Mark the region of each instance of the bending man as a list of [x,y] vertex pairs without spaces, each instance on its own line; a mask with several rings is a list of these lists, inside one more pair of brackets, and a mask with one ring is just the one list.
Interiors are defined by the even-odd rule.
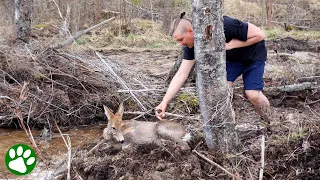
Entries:
[[[254,106],[259,115],[266,120],[268,120],[268,114],[270,107],[269,101],[262,92],[264,85],[263,77],[266,58],[267,60],[267,52],[264,40],[265,36],[263,31],[255,25],[232,18],[224,15],[224,30],[226,41],[226,61],[227,81],[230,86],[232,86],[233,82],[242,74],[245,93],[247,97]],[[194,59],[194,33],[191,21],[183,18],[183,13],[181,18],[174,21],[171,28],[172,37],[183,47],[183,60],[177,72],[173,78],[165,95],[161,103],[156,108],[156,114],[157,118],[161,119],[163,118],[168,104],[183,85],[187,78],[195,62]]]

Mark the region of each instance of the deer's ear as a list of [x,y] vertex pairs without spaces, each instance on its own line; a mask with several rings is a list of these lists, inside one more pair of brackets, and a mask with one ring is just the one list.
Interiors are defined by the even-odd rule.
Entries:
[[113,110],[111,110],[105,105],[103,105],[106,116],[107,116],[108,120],[111,120],[114,115],[112,111]]
[[119,106],[118,111],[117,110],[116,115],[122,116],[124,111],[124,109],[123,102],[121,102]]

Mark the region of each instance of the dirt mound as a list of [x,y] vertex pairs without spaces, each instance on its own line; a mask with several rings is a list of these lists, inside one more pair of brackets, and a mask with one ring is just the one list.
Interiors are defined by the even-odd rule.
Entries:
[[136,151],[126,152],[127,151],[122,151],[116,154],[110,152],[110,150],[98,150],[98,152],[95,156],[83,157],[78,157],[74,159],[72,165],[75,167],[74,172],[78,172],[83,179],[96,179],[94,180],[102,179],[195,179],[201,176],[201,168],[199,160],[194,154],[180,154],[182,153],[171,149],[166,149],[154,147],[139,147]]
[[[64,54],[51,50],[47,50],[36,56],[28,56],[28,52],[21,52],[20,56],[15,56],[13,51],[17,51],[17,49],[11,50],[7,49],[7,54],[0,56],[1,71],[0,76],[3,80],[0,84],[1,94],[8,96],[0,105],[8,110],[0,115],[8,118],[4,120],[17,118],[12,114],[18,106],[22,110],[24,119],[29,116],[31,124],[41,127],[45,126],[50,127],[47,120],[56,119],[60,125],[81,124],[88,124],[94,121],[97,117],[103,118],[103,112],[96,107],[102,106],[102,103],[111,104],[118,101],[119,97],[115,92],[119,84],[111,77],[106,76],[98,71],[89,67],[84,63],[66,53]],[[1,126],[13,126],[17,121],[2,121]],[[21,97],[21,93],[23,84],[27,84],[24,92],[26,97]],[[91,58],[89,57],[81,57],[84,58]]]
[[270,139],[270,147],[267,148],[266,156],[273,160],[268,162],[265,169],[266,178],[281,179],[304,179],[313,180],[320,179],[320,150],[319,146],[320,142],[320,134],[316,132],[312,134],[304,139],[301,139],[297,141],[292,141],[288,143],[281,144],[273,142],[273,139]]
[[284,52],[293,53],[299,51],[315,52],[318,53],[320,52],[320,46],[318,42],[319,41],[305,40],[298,40],[290,37],[286,37],[286,38],[271,40],[272,41],[267,41],[268,50],[273,50],[277,52]]

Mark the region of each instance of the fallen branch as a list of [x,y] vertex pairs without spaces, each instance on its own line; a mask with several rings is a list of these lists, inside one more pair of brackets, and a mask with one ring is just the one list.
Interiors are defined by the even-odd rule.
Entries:
[[67,169],[67,179],[70,180],[70,175],[71,159],[71,143],[70,138],[71,137],[67,136],[67,142],[63,135],[55,119],[53,119],[54,123],[58,130],[68,150],[68,154]]
[[196,154],[211,164],[217,167],[222,170],[230,176],[235,179],[239,179],[241,178],[237,177],[231,173],[223,167],[211,160],[206,157],[197,151],[196,150],[192,150],[192,152],[196,153]]
[[312,82],[313,81],[320,82],[320,76],[311,76],[309,77],[304,77],[298,78],[298,81],[301,82]]
[[[318,27],[312,27],[302,26],[291,23],[289,24],[295,26],[293,27],[299,30],[317,30],[315,31],[320,30],[320,28]],[[283,27],[285,22],[271,21],[273,23],[277,24],[281,24]]]
[[311,90],[320,88],[320,86],[316,83],[318,82],[302,82],[304,83],[296,84],[287,85],[275,87],[265,87],[264,91],[269,92],[295,92],[305,90]]
[[310,102],[306,103],[308,105],[314,104],[318,102],[320,102],[320,99]]
[[8,99],[14,102],[16,101],[14,100],[8,96],[0,96],[0,99]]
[[[96,53],[96,54],[104,65],[107,67],[112,74],[112,75],[116,77],[116,78],[119,82],[125,89],[129,90],[129,88],[124,80],[115,73],[112,68],[106,61],[106,60],[103,59],[101,54],[97,52]],[[137,97],[136,97],[134,93],[130,91],[131,96],[135,99],[138,104],[140,108],[144,111],[146,111],[147,110]]]
[[60,44],[56,45],[51,48],[56,49],[58,49],[68,45],[75,41],[77,39],[84,34],[85,34],[93,30],[97,29],[114,20],[116,18],[114,17],[111,18],[102,22],[87,29],[79,32],[71,38]]
[[163,17],[163,15],[156,13],[151,12],[153,11],[149,11],[140,7],[133,4],[127,0],[125,0],[125,2],[135,8],[143,11],[152,15],[153,16],[155,14],[159,16],[159,17]]
[[[177,114],[170,113],[166,112],[165,115],[167,116],[171,116],[179,118],[194,120],[196,120],[200,121],[202,119],[191,117],[185,116]],[[139,111],[135,112],[124,112],[124,114],[128,114],[139,115],[139,117],[140,117],[146,114],[152,110],[150,110],[146,112],[137,112]],[[138,117],[134,118],[135,119]]]
[[68,144],[66,145],[68,149],[68,158],[67,167],[68,171],[67,176],[67,180],[70,180],[71,179],[70,172],[71,168],[70,170],[71,164],[71,141],[69,136],[67,136],[67,140]]

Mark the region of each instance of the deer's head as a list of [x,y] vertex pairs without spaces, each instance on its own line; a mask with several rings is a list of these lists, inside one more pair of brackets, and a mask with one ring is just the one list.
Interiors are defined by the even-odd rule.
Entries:
[[107,107],[108,106],[103,105],[105,112],[106,115],[108,119],[108,126],[107,128],[109,132],[107,132],[111,139],[112,139],[117,142],[123,143],[124,142],[124,138],[122,130],[124,124],[122,120],[122,116],[124,111],[123,103],[121,103],[119,107],[117,112],[114,114],[112,110]]

